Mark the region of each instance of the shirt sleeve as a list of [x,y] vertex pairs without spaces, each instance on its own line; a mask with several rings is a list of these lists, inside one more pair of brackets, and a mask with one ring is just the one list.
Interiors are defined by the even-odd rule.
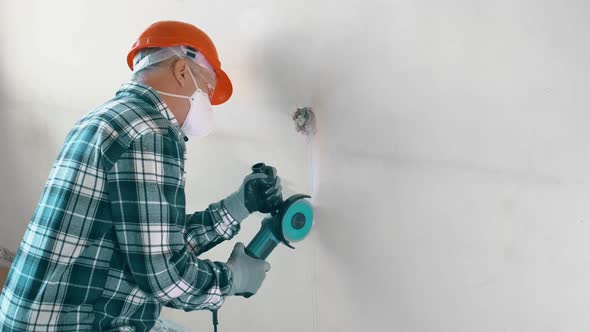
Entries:
[[173,139],[156,133],[150,133],[139,137],[117,161],[106,175],[117,241],[133,276],[140,289],[167,306],[178,308],[186,311],[206,309],[214,310],[221,306],[232,282],[231,270],[223,263],[199,259],[189,251],[183,232],[185,214],[184,189],[182,183],[182,153],[177,142]]
[[205,211],[200,211],[187,215],[186,230],[186,240],[190,249],[194,254],[199,255],[205,252],[219,244],[234,237],[240,230],[240,220],[235,219],[224,206],[224,201],[211,204]]

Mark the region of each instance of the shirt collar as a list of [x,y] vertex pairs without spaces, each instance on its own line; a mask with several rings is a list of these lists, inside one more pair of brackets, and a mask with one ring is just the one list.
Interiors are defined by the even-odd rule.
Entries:
[[139,98],[151,105],[171,123],[177,134],[182,139],[186,142],[188,138],[180,127],[177,120],[164,101],[160,97],[156,90],[149,86],[133,81],[128,81],[121,86],[115,96],[131,96]]

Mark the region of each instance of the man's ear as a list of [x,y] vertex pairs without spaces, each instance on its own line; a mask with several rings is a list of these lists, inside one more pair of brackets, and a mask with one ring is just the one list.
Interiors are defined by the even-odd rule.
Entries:
[[177,59],[173,64],[173,69],[174,77],[181,86],[184,87],[187,81],[189,73],[188,72],[188,64],[182,59]]

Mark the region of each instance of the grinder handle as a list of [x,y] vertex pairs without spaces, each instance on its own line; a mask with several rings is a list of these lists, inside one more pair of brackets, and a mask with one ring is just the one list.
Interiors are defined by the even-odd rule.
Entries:
[[[262,162],[254,164],[251,168],[253,173],[258,173],[265,174],[269,176],[273,179],[277,177],[277,173],[275,167],[269,166]],[[272,216],[274,216],[277,214],[280,207],[284,203],[282,193],[278,204],[276,207],[266,204],[264,207],[264,211],[269,211]],[[270,189],[271,185],[265,185],[261,184],[262,187],[258,187],[259,192]]]
[[261,162],[252,166],[252,169],[253,173],[264,173],[272,177],[274,177],[276,176],[276,172],[274,168],[266,165],[265,163]]
[[[246,254],[253,258],[258,259],[266,260],[270,254],[276,247],[280,241],[273,232],[275,228],[273,224],[276,221],[272,218],[267,218],[262,221],[260,230],[258,232],[245,249]],[[241,296],[248,298],[255,294],[251,293],[237,293],[236,296]]]

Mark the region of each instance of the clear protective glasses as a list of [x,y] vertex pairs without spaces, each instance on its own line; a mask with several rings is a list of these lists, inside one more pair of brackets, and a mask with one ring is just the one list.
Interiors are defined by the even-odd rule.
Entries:
[[199,89],[207,94],[210,100],[212,100],[216,85],[217,81],[215,72],[210,69],[200,65],[188,59],[186,59],[190,69],[194,76],[197,83]]
[[185,46],[174,46],[161,49],[142,58],[135,61],[135,64],[133,70],[134,73],[174,56],[177,56],[182,59],[186,60],[193,75],[197,83],[198,88],[209,96],[209,100],[212,100],[217,81],[216,74],[213,68],[208,62],[203,55],[192,48]]

